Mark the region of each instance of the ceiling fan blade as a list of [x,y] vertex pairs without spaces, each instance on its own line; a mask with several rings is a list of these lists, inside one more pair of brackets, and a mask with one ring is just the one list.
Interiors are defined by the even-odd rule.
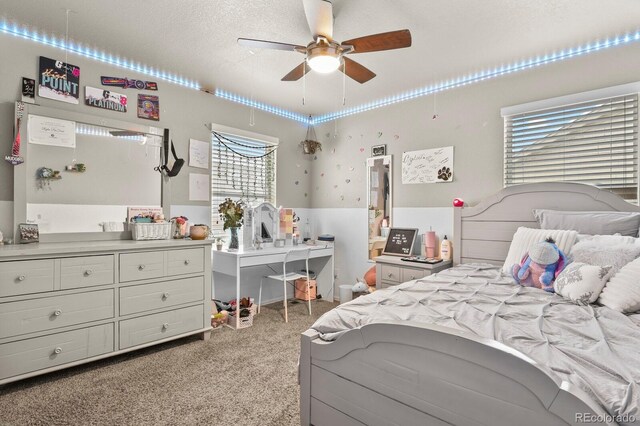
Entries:
[[305,60],[304,62],[297,66],[281,79],[281,81],[296,81],[303,77],[306,73],[308,73],[310,69]]
[[329,40],[333,40],[333,25],[334,21],[333,16],[333,7],[331,1],[327,0],[303,0],[303,4],[305,13],[310,30],[314,40],[319,36],[325,37]]
[[238,38],[238,44],[252,49],[257,48],[263,48],[280,50],[289,51],[298,51],[304,53],[307,49],[303,46],[290,44],[277,42],[260,40],[254,39]]
[[349,77],[358,82],[362,84],[374,78],[377,75],[367,68],[357,62],[354,61],[347,57],[343,57],[343,63],[340,68],[340,71],[344,73]]
[[396,49],[410,47],[412,43],[411,32],[407,29],[371,35],[357,38],[342,42],[342,45],[348,45],[353,46],[354,50],[348,53],[361,53],[372,52]]

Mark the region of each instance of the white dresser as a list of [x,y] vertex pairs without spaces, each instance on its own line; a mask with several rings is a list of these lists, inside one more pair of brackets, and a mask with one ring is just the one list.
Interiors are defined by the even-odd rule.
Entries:
[[0,384],[10,382],[198,333],[206,340],[210,334],[211,286],[211,241],[166,240],[162,241],[111,241],[0,246]]

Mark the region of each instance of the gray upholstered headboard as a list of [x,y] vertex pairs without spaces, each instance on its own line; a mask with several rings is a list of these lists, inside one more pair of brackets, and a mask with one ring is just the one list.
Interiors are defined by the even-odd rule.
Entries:
[[502,190],[473,207],[454,208],[454,241],[453,250],[455,263],[485,262],[502,265],[506,257],[514,233],[520,225],[537,229],[538,225],[533,215],[533,209],[548,209],[570,211],[619,211],[640,212],[640,207],[630,204],[614,193],[588,185],[573,183],[541,183],[537,184],[527,184],[509,187]]

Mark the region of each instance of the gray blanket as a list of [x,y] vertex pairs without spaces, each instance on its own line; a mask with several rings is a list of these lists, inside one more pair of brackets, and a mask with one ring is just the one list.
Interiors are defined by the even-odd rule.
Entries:
[[461,265],[420,280],[412,281],[367,295],[341,305],[319,318],[311,328],[320,333],[323,340],[334,340],[347,331],[370,323],[400,320],[441,325],[499,341],[529,356],[545,368],[547,372],[580,387],[613,416],[633,416],[640,421],[640,314],[625,315],[599,305],[579,306],[556,295],[534,288],[517,286],[511,277],[502,274],[498,268],[487,265]]

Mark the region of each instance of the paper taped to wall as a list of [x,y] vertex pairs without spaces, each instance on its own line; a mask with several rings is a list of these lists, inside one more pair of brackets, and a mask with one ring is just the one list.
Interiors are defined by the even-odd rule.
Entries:
[[197,174],[189,173],[189,201],[208,201],[211,199],[209,198],[210,182],[209,175],[203,174]]
[[73,121],[64,120],[56,118],[39,116],[30,114],[28,116],[28,139],[29,143],[34,144],[46,145],[69,148],[75,148],[76,144],[76,123]]
[[402,160],[402,184],[408,184],[433,183],[439,183],[452,182],[453,178],[453,146],[439,148],[406,152],[403,153]]

